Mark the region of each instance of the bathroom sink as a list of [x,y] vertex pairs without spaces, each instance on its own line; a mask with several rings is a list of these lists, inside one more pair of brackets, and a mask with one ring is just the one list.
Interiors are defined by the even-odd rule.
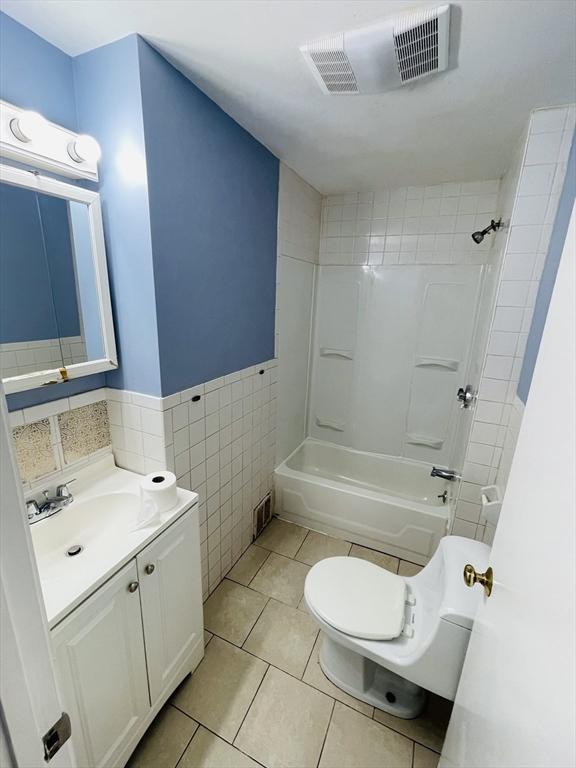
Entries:
[[32,525],[30,529],[49,624],[52,628],[89,594],[126,563],[140,550],[195,503],[198,497],[194,493],[178,488],[176,505],[170,510],[144,526],[139,525],[141,475],[116,467],[110,455],[95,464],[77,472],[73,488],[74,500],[59,512]]
[[80,545],[83,551],[90,551],[108,538],[127,532],[135,527],[139,504],[138,496],[128,493],[102,494],[86,501],[75,501],[58,513],[34,525],[32,534],[35,552],[38,560],[69,557],[67,550],[75,545]]

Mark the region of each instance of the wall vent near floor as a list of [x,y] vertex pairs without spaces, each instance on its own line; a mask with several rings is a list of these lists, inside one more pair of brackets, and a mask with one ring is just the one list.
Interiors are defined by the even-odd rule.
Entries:
[[254,541],[257,537],[269,523],[272,517],[272,505],[271,494],[269,494],[263,498],[253,510],[253,539]]

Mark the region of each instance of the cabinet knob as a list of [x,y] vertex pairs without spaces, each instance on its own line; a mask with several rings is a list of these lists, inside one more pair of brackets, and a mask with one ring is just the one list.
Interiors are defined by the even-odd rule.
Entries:
[[153,573],[155,569],[155,565],[151,563],[145,566],[145,573],[149,575]]
[[133,593],[137,591],[139,587],[139,583],[136,581],[132,581],[128,586],[128,592]]

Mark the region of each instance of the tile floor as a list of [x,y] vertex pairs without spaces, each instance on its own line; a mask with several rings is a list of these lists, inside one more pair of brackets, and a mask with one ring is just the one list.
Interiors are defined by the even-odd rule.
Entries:
[[351,697],[328,681],[317,664],[320,639],[317,626],[307,612],[303,600],[304,579],[310,567],[323,558],[336,555],[362,557],[401,575],[412,575],[420,569],[417,565],[275,519],[244,554],[205,603],[206,654],[196,671],[183,682],[153,723],[131,759],[128,768],[283,768],[436,768],[451,709],[451,703],[431,694],[424,715],[414,720],[400,720]]

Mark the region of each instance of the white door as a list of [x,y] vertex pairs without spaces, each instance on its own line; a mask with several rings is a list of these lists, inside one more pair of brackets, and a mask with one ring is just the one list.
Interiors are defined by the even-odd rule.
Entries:
[[[42,738],[60,717],[64,709],[56,683],[46,617],[25,509],[20,479],[15,462],[3,389],[0,381],[0,700],[3,718],[2,738],[6,738],[0,756],[25,768],[39,768],[46,765]],[[69,740],[49,762],[50,768],[64,768],[75,764]]]
[[576,502],[575,483],[576,461],[575,433],[576,415],[576,318],[574,293],[576,284],[575,255],[576,248],[575,215],[573,210],[505,497],[490,559],[494,572],[495,585],[491,596],[484,600],[475,623],[440,764],[470,768],[570,768],[576,764]]
[[72,739],[79,767],[112,768],[123,753],[125,745],[137,730],[150,708],[136,564],[133,559],[52,631],[57,673],[72,722]]
[[141,600],[151,701],[153,706],[185,664],[190,672],[203,657],[203,622],[200,563],[199,533],[196,506],[170,527],[137,556],[138,576],[141,586]]

